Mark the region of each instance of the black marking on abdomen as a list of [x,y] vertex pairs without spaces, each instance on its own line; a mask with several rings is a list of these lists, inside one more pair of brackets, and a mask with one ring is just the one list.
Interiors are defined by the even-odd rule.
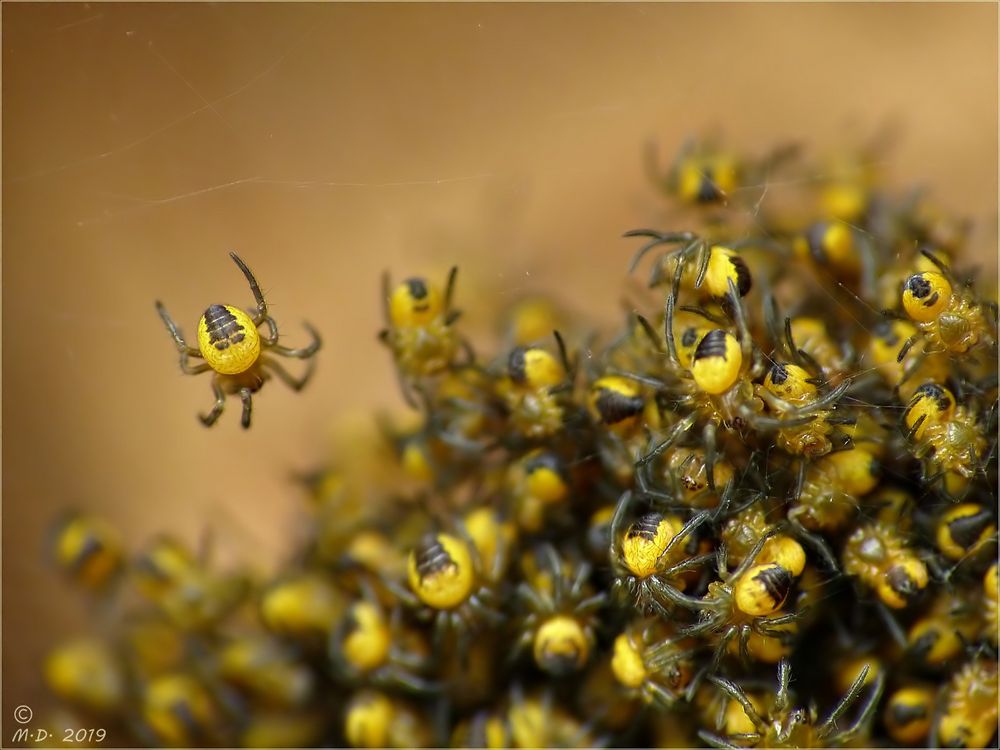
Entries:
[[696,201],[703,204],[712,203],[720,200],[723,196],[722,192],[713,178],[714,176],[712,170],[708,169],[703,172],[699,187],[698,193],[696,197]]
[[773,384],[777,385],[781,385],[785,383],[788,377],[788,373],[786,365],[782,363],[775,363],[770,370],[770,378]]
[[416,300],[421,300],[428,296],[428,290],[425,281],[420,278],[411,278],[404,281],[408,288],[410,295]]
[[895,704],[892,708],[892,715],[896,724],[902,726],[921,719],[926,718],[928,714],[926,706],[920,705]]
[[876,336],[884,341],[887,345],[892,346],[899,342],[899,337],[895,332],[891,323],[885,319],[875,324],[873,331]]
[[436,536],[426,536],[416,551],[416,569],[421,580],[428,576],[441,572],[450,566],[455,567],[455,563]]
[[508,360],[508,372],[511,379],[516,383],[523,384],[526,379],[526,348],[522,346],[517,346],[510,354]]
[[922,299],[928,296],[931,291],[931,286],[929,281],[922,275],[918,274],[910,277],[905,284],[905,289],[910,291],[913,296],[918,299]]
[[535,456],[526,463],[525,469],[527,474],[531,474],[540,469],[547,469],[565,479],[563,468],[558,456],[547,452]]
[[204,314],[205,321],[210,343],[219,351],[223,351],[231,345],[237,344],[243,341],[245,337],[244,327],[237,321],[236,317],[223,306],[215,304],[208,307]]
[[790,571],[778,564],[773,564],[766,567],[754,576],[754,580],[759,581],[764,587],[770,597],[779,606],[784,603],[789,594],[793,580]]
[[638,396],[629,396],[606,388],[601,388],[595,401],[595,406],[604,424],[613,425],[641,413],[644,407],[644,399]]
[[729,258],[736,272],[736,286],[740,297],[745,296],[750,290],[752,286],[752,276],[748,266],[743,258],[737,255],[734,255]]
[[951,521],[948,526],[951,537],[961,548],[968,550],[978,541],[984,529],[988,526],[992,519],[990,512],[985,509],[981,509],[974,514],[957,518]]
[[806,232],[806,237],[810,253],[816,261],[822,264],[827,264],[827,257],[823,242],[828,226],[823,222],[812,225]]
[[951,402],[943,387],[935,383],[925,383],[918,388],[915,395],[917,397],[924,396],[935,400],[939,411],[946,412],[950,409]]
[[916,582],[903,565],[894,565],[886,574],[889,585],[891,589],[905,599],[907,599],[912,596],[919,590]]
[[90,561],[98,556],[104,548],[104,545],[97,539],[93,537],[87,537],[77,555],[71,563],[71,568],[76,572],[82,570]]
[[629,527],[627,534],[628,538],[640,537],[648,541],[654,541],[659,526],[663,519],[663,515],[656,513],[647,513],[641,517]]
[[697,347],[694,354],[694,360],[699,360],[704,358],[717,357],[727,358],[726,332],[721,329],[713,329],[702,338]]

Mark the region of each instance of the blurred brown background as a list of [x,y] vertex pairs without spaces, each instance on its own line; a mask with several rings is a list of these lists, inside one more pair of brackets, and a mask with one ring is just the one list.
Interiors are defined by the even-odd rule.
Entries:
[[[529,290],[551,289],[598,320],[615,314],[631,245],[619,238],[624,229],[663,222],[664,204],[642,173],[641,145],[654,137],[668,155],[687,137],[714,127],[737,147],[757,154],[788,138],[801,139],[815,154],[856,143],[891,120],[899,133],[883,164],[894,184],[926,183],[943,204],[977,220],[972,246],[992,275],[996,256],[997,156],[997,9],[995,5],[203,5],[4,5],[3,10],[3,679],[3,743],[9,741],[13,705],[45,705],[37,669],[47,644],[95,619],[43,562],[43,535],[56,510],[72,504],[100,512],[125,529],[132,544],[168,527],[192,542],[205,526],[214,526],[220,545],[257,559],[278,559],[290,544],[301,497],[288,475],[327,460],[336,422],[400,404],[386,350],[378,345],[380,272],[443,274],[453,262],[461,266],[457,303],[485,322],[484,294],[506,302]],[[241,432],[235,402],[212,431],[194,418],[212,403],[208,377],[184,378],[152,302],[161,298],[190,337],[200,312],[211,302],[250,305],[249,291],[225,252],[237,248],[259,277],[290,345],[304,344],[301,320],[314,321],[326,338],[315,380],[300,396],[272,383],[257,397],[253,430]]]

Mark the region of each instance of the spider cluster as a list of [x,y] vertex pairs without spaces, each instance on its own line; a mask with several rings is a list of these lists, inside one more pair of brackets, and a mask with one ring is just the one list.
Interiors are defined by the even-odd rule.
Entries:
[[[686,216],[684,226],[626,231],[623,254],[638,240],[631,271],[650,266],[643,282],[631,285],[624,325],[608,336],[537,296],[502,312],[500,344],[487,353],[462,331],[458,274],[383,283],[385,327],[380,336],[415,419],[381,422],[380,440],[315,471],[298,489],[310,497],[307,537],[279,573],[267,580],[247,569],[219,570],[206,553],[164,536],[134,554],[110,525],[81,511],[65,516],[53,531],[52,558],[111,622],[102,638],[76,639],[54,649],[44,668],[49,687],[81,716],[96,716],[123,740],[155,745],[415,747],[694,746],[740,747],[913,746],[985,747],[997,741],[997,296],[959,266],[968,232],[926,201],[889,192],[864,154],[824,172],[791,146],[747,158],[715,142],[687,146],[655,179]],[[320,345],[285,349],[252,273],[234,254],[254,294],[256,309],[211,305],[199,323],[198,348],[190,347],[159,304],[186,373],[212,371],[217,403],[202,421],[215,422],[229,393],[241,396],[248,425],[251,394],[272,374],[297,387],[275,356],[311,359]],[[759,200],[759,185],[779,172],[800,189],[801,210]]]

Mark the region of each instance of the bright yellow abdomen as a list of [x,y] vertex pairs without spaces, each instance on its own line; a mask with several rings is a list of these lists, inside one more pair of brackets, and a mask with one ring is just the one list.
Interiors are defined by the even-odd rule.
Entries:
[[247,371],[256,363],[261,351],[260,335],[251,317],[245,312],[233,306],[211,305],[199,321],[197,337],[200,352],[208,364],[218,373],[229,375],[236,375]]

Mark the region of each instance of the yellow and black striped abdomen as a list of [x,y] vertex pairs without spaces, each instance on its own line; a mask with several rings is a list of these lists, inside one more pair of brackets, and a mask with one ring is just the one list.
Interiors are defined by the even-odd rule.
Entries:
[[222,374],[233,375],[245,372],[253,366],[259,357],[261,346],[259,333],[253,321],[247,313],[234,306],[210,305],[200,319],[198,329],[198,341],[200,352],[213,370]]

